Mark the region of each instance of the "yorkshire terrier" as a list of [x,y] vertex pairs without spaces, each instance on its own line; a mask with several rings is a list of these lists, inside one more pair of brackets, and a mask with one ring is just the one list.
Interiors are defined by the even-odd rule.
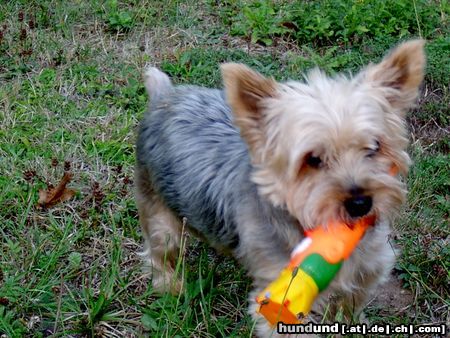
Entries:
[[183,218],[187,218],[187,228],[221,252],[231,253],[245,268],[253,280],[253,290],[249,297],[251,315],[257,320],[257,335],[266,336],[272,331],[265,320],[256,313],[255,296],[274,279],[288,262],[293,248],[302,240],[304,231],[326,223],[330,220],[339,220],[350,223],[363,216],[372,215],[377,219],[326,291],[320,294],[314,309],[323,313],[325,307],[358,313],[375,290],[387,277],[394,263],[394,253],[388,241],[391,220],[405,200],[406,189],[402,179],[389,173],[393,165],[402,177],[407,173],[410,162],[406,149],[408,140],[404,114],[414,105],[424,74],[425,60],[423,40],[414,40],[399,45],[378,64],[370,64],[354,77],[338,76],[330,78],[318,70],[311,71],[302,82],[291,81],[279,83],[256,72],[241,64],[227,63],[221,66],[224,90],[203,88],[195,86],[173,86],[167,75],[152,66],[145,71],[145,85],[150,98],[150,106],[140,126],[137,143],[136,197],[146,248],[147,257],[153,272],[152,282],[155,290],[178,292],[183,283],[173,275],[182,237]]

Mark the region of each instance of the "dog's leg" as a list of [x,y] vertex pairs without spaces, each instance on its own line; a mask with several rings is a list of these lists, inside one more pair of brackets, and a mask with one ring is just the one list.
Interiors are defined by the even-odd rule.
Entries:
[[[266,337],[281,337],[277,334],[276,329],[271,327],[266,319],[260,314],[257,311],[260,305],[256,302],[256,298],[259,294],[270,282],[278,277],[278,269],[273,269],[275,270],[268,271],[269,273],[268,279],[255,279],[254,282],[255,288],[250,292],[249,297],[249,304],[248,311],[251,316],[255,322],[254,327],[254,332],[257,337],[265,338]],[[283,335],[283,337],[292,337],[294,336]]]
[[342,300],[342,308],[345,319],[362,322],[364,318],[363,310],[370,299],[376,294],[379,287],[388,280],[391,271],[395,262],[395,256],[394,251],[386,240],[382,244],[381,242],[373,254],[372,259],[368,265],[368,252],[362,253],[357,252],[354,258],[358,262],[355,266],[359,266],[359,272],[354,280],[355,291],[352,293],[346,293]]
[[[245,242],[245,258],[249,273],[253,280],[253,285],[254,289],[249,293],[249,313],[255,321],[254,331],[257,337],[295,337],[295,335],[277,335],[276,328],[272,328],[264,317],[257,312],[259,305],[256,301],[256,296],[274,280],[278,277],[281,270],[285,267],[289,260],[289,256],[281,250],[273,247],[263,251],[260,245],[265,242],[267,247],[271,246],[271,241],[266,241],[260,242],[255,240],[256,236],[251,236],[254,240]],[[247,238],[244,234],[243,241]],[[247,225],[252,224],[249,222]]]
[[139,218],[145,241],[145,249],[144,254],[148,260],[152,269],[152,283],[154,290],[161,293],[166,292],[179,293],[182,286],[182,280],[175,274],[176,270],[176,261],[179,254],[182,232],[182,223],[163,202],[160,197],[154,190],[150,181],[149,176],[145,169],[137,167],[135,172],[136,192],[136,198]]
[[258,294],[263,290],[261,289],[256,289],[249,293],[249,312],[255,321],[255,326],[254,331],[257,337],[266,338],[295,338],[293,337],[309,338],[318,337],[314,334],[307,334],[305,333],[301,334],[277,333],[277,327],[271,327],[266,319],[261,315],[257,313],[257,309],[259,309],[259,305],[255,299]]

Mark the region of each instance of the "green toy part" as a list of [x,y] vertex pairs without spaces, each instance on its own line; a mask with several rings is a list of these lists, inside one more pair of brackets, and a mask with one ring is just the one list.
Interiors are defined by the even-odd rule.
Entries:
[[335,264],[328,263],[320,254],[314,253],[305,258],[299,266],[302,270],[310,276],[315,282],[320,292],[324,290],[330,283],[340,269],[342,265],[342,261]]

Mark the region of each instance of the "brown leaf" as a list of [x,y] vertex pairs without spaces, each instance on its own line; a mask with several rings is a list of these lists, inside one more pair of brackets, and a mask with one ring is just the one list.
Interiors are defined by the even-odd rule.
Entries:
[[47,208],[70,199],[75,195],[75,190],[69,189],[65,187],[70,181],[73,175],[73,174],[69,172],[65,172],[60,182],[56,188],[52,188],[50,187],[45,190],[39,190],[39,195],[38,206],[42,208]]

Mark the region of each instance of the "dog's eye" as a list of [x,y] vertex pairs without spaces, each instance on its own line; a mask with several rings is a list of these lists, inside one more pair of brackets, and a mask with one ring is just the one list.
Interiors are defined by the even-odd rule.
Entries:
[[321,166],[322,162],[321,158],[317,156],[314,156],[311,154],[307,156],[306,161],[307,165],[314,168],[318,168]]
[[376,144],[373,146],[375,147],[367,148],[366,149],[367,152],[366,157],[371,158],[375,156],[379,151],[380,149],[380,145],[379,141],[376,141]]

